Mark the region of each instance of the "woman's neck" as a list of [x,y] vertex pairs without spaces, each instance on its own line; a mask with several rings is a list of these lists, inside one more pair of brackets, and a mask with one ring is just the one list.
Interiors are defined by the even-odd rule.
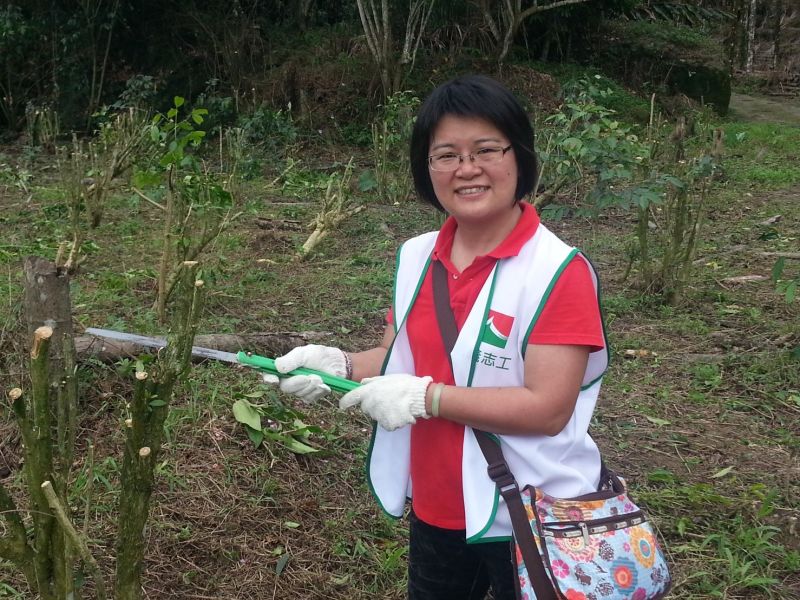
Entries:
[[451,253],[451,262],[459,271],[463,271],[478,256],[486,255],[499,245],[514,229],[522,213],[521,209],[516,202],[511,209],[503,214],[498,218],[489,223],[485,222],[458,222],[454,237]]

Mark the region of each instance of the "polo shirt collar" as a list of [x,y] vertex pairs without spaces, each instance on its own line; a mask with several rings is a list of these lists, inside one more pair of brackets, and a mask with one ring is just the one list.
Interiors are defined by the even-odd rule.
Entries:
[[[518,255],[522,248],[534,235],[540,223],[540,219],[533,205],[525,201],[520,201],[521,215],[513,230],[508,235],[499,245],[485,256],[490,258],[497,259],[509,258]],[[433,259],[443,261],[446,266],[450,266],[449,258],[457,226],[456,220],[452,216],[447,218],[440,230],[433,251]]]

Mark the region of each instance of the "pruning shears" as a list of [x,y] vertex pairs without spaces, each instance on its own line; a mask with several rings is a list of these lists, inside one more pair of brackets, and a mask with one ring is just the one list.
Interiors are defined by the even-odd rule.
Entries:
[[[312,369],[302,367],[286,373],[278,372],[273,359],[243,351],[235,353],[221,351],[197,346],[192,346],[192,356],[205,358],[248,367],[263,372],[283,377],[299,375],[318,375],[332,390],[344,393],[353,390],[361,385],[357,382]],[[131,343],[144,347],[153,348],[166,348],[166,342],[165,338],[146,336],[97,328],[88,328],[84,333],[105,339]]]

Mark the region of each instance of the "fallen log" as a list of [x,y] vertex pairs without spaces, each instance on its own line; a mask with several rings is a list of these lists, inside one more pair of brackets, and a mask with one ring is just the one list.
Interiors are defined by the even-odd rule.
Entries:
[[762,256],[773,257],[786,258],[791,259],[800,260],[800,252],[762,252],[760,253]]
[[[332,333],[308,331],[309,332],[283,332],[240,334],[208,334],[195,336],[194,345],[201,347],[228,352],[246,351],[269,357],[281,356],[296,346],[312,343],[323,343],[331,337]],[[113,362],[125,358],[132,358],[142,354],[155,352],[153,348],[147,348],[135,343],[112,340],[84,334],[75,337],[75,346],[79,361],[92,358],[105,362]]]

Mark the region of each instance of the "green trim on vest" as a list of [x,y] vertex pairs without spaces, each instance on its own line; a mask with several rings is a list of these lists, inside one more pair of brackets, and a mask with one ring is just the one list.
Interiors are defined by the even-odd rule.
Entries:
[[465,541],[469,544],[479,544],[483,543],[504,542],[509,542],[513,540],[513,536],[492,536],[494,537],[489,537],[477,539],[471,538]]
[[499,505],[500,494],[495,486],[494,500],[490,518],[482,529],[474,535],[466,539],[467,544],[478,543],[485,541],[482,537],[490,528],[493,523],[494,523]]
[[394,312],[393,326],[396,334],[405,321],[413,306],[428,270],[432,259],[432,250],[423,267],[420,278],[418,282],[410,303],[408,313],[404,315],[402,323],[398,320],[398,316],[396,312],[397,308],[397,291],[398,279],[397,274],[399,273],[400,259],[402,249],[402,245],[396,254],[396,260],[392,299],[392,305]]
[[369,457],[370,457],[375,443],[377,428],[377,424],[373,422],[373,426],[370,443],[365,464],[366,478],[370,491],[382,512],[394,520],[398,520],[402,517],[391,514],[383,505],[378,494],[374,488],[370,475],[370,462]]
[[610,365],[611,357],[609,341],[607,333],[602,304],[602,293],[599,275],[590,258],[583,253],[581,253],[582,257],[588,262],[591,267],[597,282],[597,297],[601,320],[601,328],[602,326],[606,355],[606,367],[603,372],[594,380],[585,386],[581,387],[581,391],[584,391],[594,385],[603,378]]
[[[400,328],[404,325],[408,315],[415,302],[431,262],[432,254],[428,256],[410,303],[408,313],[404,315],[402,323],[398,322],[396,310],[397,305],[396,302],[397,278],[395,275],[392,305],[395,311],[394,318],[394,322],[395,336],[385,356],[379,374],[384,375]],[[373,427],[365,465],[366,478],[370,491],[375,499],[381,510],[388,516],[394,519],[399,519],[400,517],[391,514],[383,505],[372,483],[370,472],[371,457],[376,438],[377,428],[377,423],[373,422]],[[398,250],[396,262],[396,274],[399,268],[400,252]]]
[[473,350],[472,357],[468,379],[467,386],[471,388],[480,349],[483,339],[489,312],[491,307],[493,296],[501,261],[499,259],[493,268],[492,279],[485,307],[484,313],[478,333],[477,340]]
[[578,252],[577,248],[573,248],[566,258],[558,268],[548,285],[545,291],[529,326],[521,341],[520,353],[524,361],[527,348],[527,342],[538,319],[550,295],[555,284],[566,267]]
[[[506,538],[485,538],[481,537],[490,529],[496,518],[497,511],[499,507],[500,493],[495,485],[494,492],[493,507],[489,518],[487,522],[481,530],[472,536],[467,538],[466,541],[469,544],[482,543],[492,541],[498,541],[502,539],[511,539],[510,537]],[[487,432],[490,438],[500,446],[501,445],[501,441],[497,434]],[[465,436],[466,434],[466,426],[465,428]]]
[[[395,275],[395,281],[393,295],[392,305],[394,313],[394,324],[395,336],[384,358],[380,371],[381,376],[385,374],[385,370],[388,364],[397,334],[402,326],[405,322],[412,309],[423,283],[432,259],[432,252],[428,257],[425,263],[419,280],[410,302],[408,312],[403,317],[402,324],[398,320],[396,299],[397,279]],[[399,269],[399,259],[400,253],[398,252],[397,256],[398,260],[397,265]]]
[[[398,249],[396,253],[395,270],[392,293],[392,302],[391,306],[395,308],[397,304],[396,302],[397,296],[397,275],[399,271],[400,261],[400,257],[402,250],[402,244]],[[394,315],[393,323],[393,327],[395,335],[399,329],[397,315]],[[380,373],[382,374],[385,367],[385,360],[383,365]]]

